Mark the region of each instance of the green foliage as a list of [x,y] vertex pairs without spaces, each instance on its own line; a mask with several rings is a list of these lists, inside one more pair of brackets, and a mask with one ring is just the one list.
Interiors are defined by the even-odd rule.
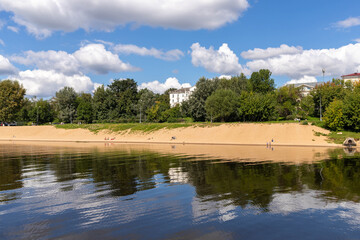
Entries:
[[77,101],[78,106],[77,109],[77,119],[83,121],[84,121],[87,123],[91,123],[93,119],[93,115],[92,98],[91,94],[83,93],[78,96]]
[[246,76],[242,73],[242,74],[238,76],[234,76],[229,79],[224,78],[217,80],[219,81],[218,85],[219,83],[218,89],[224,89],[231,90],[238,94],[242,94],[240,93],[244,91],[249,91],[250,87],[249,81]]
[[225,89],[217,89],[212,95],[207,98],[205,105],[206,112],[208,117],[212,120],[219,121],[219,120],[223,122],[226,121],[230,121],[235,119],[237,114],[238,98],[237,94],[234,91]]
[[351,91],[351,89],[344,88],[344,86],[341,81],[338,81],[334,80],[333,82],[329,82],[319,85],[318,85],[312,90],[310,94],[314,97],[313,98],[315,105],[315,114],[316,116],[320,116],[320,97],[321,99],[321,105],[323,114],[325,112],[327,107],[334,99],[343,100],[347,92]]
[[276,118],[275,108],[276,102],[274,94],[270,93],[265,94],[250,92],[243,92],[240,97],[240,105],[238,109],[239,115],[241,121],[267,121]]
[[101,124],[74,124],[56,125],[56,128],[65,129],[87,129],[92,132],[96,133],[102,130],[109,130],[107,131],[118,133],[122,131],[128,131],[128,130],[136,132],[151,132],[156,131],[162,129],[171,129],[189,127],[207,127],[218,126],[217,123],[209,124],[211,123],[121,123],[117,124],[109,123],[103,123]]
[[116,79],[108,86],[111,94],[109,96],[115,104],[114,109],[113,107],[111,117],[114,118],[127,117],[132,116],[136,114],[136,110],[135,104],[136,106],[138,98],[137,89],[137,83],[132,79]]
[[308,121],[305,121],[301,122],[301,125],[308,125],[309,124]]
[[203,77],[199,79],[199,80],[196,84],[196,88],[194,92],[192,94],[189,100],[189,108],[190,116],[196,121],[205,121],[206,119],[207,114],[205,108],[205,103],[208,97],[214,92],[215,92],[218,87],[219,83],[219,79],[215,78],[216,79],[207,79]]
[[343,129],[345,125],[345,123],[343,113],[344,104],[343,103],[341,100],[335,100],[329,104],[323,118],[326,127],[332,130],[338,131]]
[[170,89],[166,91],[165,90],[164,94],[158,95],[156,97],[155,105],[154,105],[146,111],[147,117],[148,115],[148,120],[154,122],[163,122],[167,121],[167,116],[169,116],[168,113],[163,113],[170,109],[170,103],[169,92],[173,90],[174,89]]
[[13,121],[17,115],[22,106],[23,106],[24,98],[26,91],[20,83],[16,81],[7,80],[3,80],[1,81],[0,82],[0,121]]
[[139,114],[141,110],[141,115],[142,121],[146,121],[147,120],[147,116],[146,114],[149,110],[155,103],[157,96],[151,91],[147,89],[143,89],[139,91],[139,100],[137,106],[138,111],[139,109]]
[[53,112],[50,104],[48,101],[41,99],[37,100],[33,100],[35,101],[32,103],[32,107],[29,113],[30,120],[35,123],[40,124],[48,123],[53,121],[54,117],[54,113]]
[[162,112],[159,120],[161,121],[159,122],[177,122],[182,116],[179,105],[178,105],[174,107],[169,109]]
[[33,103],[27,98],[25,98],[23,102],[23,104],[21,108],[18,112],[16,117],[15,117],[17,121],[25,122],[29,122],[30,121],[30,117],[29,114],[31,110],[33,107]]
[[356,131],[360,131],[360,94],[356,91],[348,93],[344,99],[343,110],[344,118],[346,127],[350,130]]
[[94,119],[99,120],[101,121],[110,119],[111,111],[111,110],[115,108],[116,104],[111,95],[111,93],[109,89],[105,89],[104,85],[102,85],[95,89],[92,102],[93,111],[93,115]]
[[280,88],[276,90],[277,109],[277,111],[280,117],[287,118],[295,118],[296,116],[297,110],[298,104],[299,106],[299,101],[301,97],[299,88],[295,88],[291,85],[287,85]]
[[253,72],[249,80],[249,83],[253,92],[264,93],[266,93],[274,91],[275,89],[274,79],[271,78],[271,74],[272,74],[269,70],[265,69],[262,69],[257,72]]
[[303,119],[308,118],[314,114],[315,106],[315,104],[312,96],[310,95],[307,96],[302,98],[300,102],[300,106],[298,111],[298,115]]
[[55,99],[58,110],[58,117],[61,121],[65,122],[69,122],[72,123],[75,118],[76,111],[77,105],[76,98],[77,100],[77,94],[73,88],[71,87],[65,87],[57,92],[56,91],[56,95]]

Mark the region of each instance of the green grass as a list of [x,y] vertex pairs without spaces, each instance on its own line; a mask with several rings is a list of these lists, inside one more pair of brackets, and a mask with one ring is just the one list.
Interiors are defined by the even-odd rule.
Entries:
[[[208,127],[219,126],[223,124],[233,125],[234,124],[239,124],[239,122],[235,122],[223,123],[219,122],[215,123],[205,122],[195,122],[197,123],[189,122],[185,122],[183,123],[108,123],[86,124],[72,124],[56,125],[55,124],[56,128],[65,129],[87,129],[92,132],[97,133],[102,130],[106,130],[110,132],[122,132],[126,131],[139,132],[151,132],[156,131],[162,129],[171,129],[189,127],[201,127],[203,128]],[[297,123],[292,120],[281,120],[279,121],[255,122],[260,124],[285,123]]]
[[338,144],[342,144],[348,136],[349,137],[354,138],[357,142],[360,138],[360,133],[358,132],[341,131],[342,133],[343,134],[338,134],[338,132],[331,132],[328,136],[329,140],[333,142]]
[[102,123],[100,124],[72,124],[56,125],[56,128],[65,129],[87,129],[92,132],[97,133],[103,130],[107,130],[111,132],[135,131],[142,132],[149,132],[156,131],[162,129],[171,129],[189,127],[207,127],[218,126],[224,123],[121,123],[117,124],[113,123]]

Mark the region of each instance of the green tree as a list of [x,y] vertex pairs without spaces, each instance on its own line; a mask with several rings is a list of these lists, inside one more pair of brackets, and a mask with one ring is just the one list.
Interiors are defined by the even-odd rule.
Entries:
[[344,116],[345,124],[346,127],[351,130],[360,131],[360,94],[356,91],[347,94],[343,102],[343,112]]
[[246,76],[242,73],[241,75],[237,76],[232,76],[230,79],[222,78],[217,81],[219,81],[218,85],[218,89],[226,89],[231,90],[238,94],[240,94],[244,91],[249,91],[250,87],[250,85],[249,81]]
[[0,121],[13,121],[16,117],[23,104],[26,91],[23,87],[18,81],[4,80],[0,82]]
[[266,93],[274,91],[275,89],[274,79],[271,78],[271,74],[270,70],[266,69],[262,69],[257,72],[253,72],[249,80],[249,83],[253,92],[264,93]]
[[296,88],[291,85],[286,85],[276,90],[276,99],[278,104],[277,106],[277,110],[280,117],[288,118],[292,118],[296,117],[296,114],[299,103],[299,101],[301,97],[299,88]]
[[214,92],[215,92],[218,87],[219,83],[219,79],[218,78],[212,79],[207,79],[203,77],[199,79],[199,80],[196,84],[196,88],[190,97],[189,102],[189,112],[192,118],[196,121],[205,121],[207,114],[205,108],[205,103],[208,97]]
[[237,116],[238,96],[234,91],[225,89],[217,89],[212,95],[207,98],[205,105],[206,112],[209,119],[217,121],[218,120],[223,121],[221,122],[235,120]]
[[147,112],[149,121],[158,122],[163,122],[167,121],[166,114],[165,115],[162,113],[170,109],[170,101],[169,92],[173,91],[175,89],[167,89],[163,94],[159,95],[156,96],[156,100],[154,105],[146,111]]
[[29,113],[30,119],[33,122],[37,122],[35,123],[42,124],[52,122],[54,118],[54,115],[51,107],[49,102],[45,100],[41,99],[37,100],[35,99],[32,105],[33,105]]
[[162,112],[160,116],[160,121],[163,122],[177,122],[182,116],[179,105],[176,106]]
[[346,93],[351,91],[350,89],[344,88],[344,86],[341,81],[338,81],[334,80],[334,81],[321,84],[316,86],[310,93],[313,97],[315,105],[315,114],[316,116],[320,116],[320,97],[321,99],[321,106],[322,112],[325,112],[327,107],[334,99],[343,100],[346,94]]
[[93,115],[92,98],[91,94],[85,93],[81,93],[77,98],[77,105],[78,103],[77,112],[77,119],[80,120],[84,121],[87,123],[91,123],[93,119]]
[[240,96],[239,108],[238,109],[239,117],[241,121],[249,121],[253,122],[266,121],[273,119],[276,119],[276,114],[275,109],[276,105],[275,94],[271,93],[264,94],[252,92],[243,92]]
[[73,88],[71,87],[67,87],[67,86],[56,92],[56,96],[55,99],[58,111],[59,117],[58,115],[59,119],[60,120],[64,122],[68,122],[72,123],[75,118],[77,105],[76,98],[77,100],[77,94]]
[[344,128],[345,124],[343,112],[343,102],[340,100],[335,100],[329,104],[324,114],[324,120],[325,126],[332,130],[339,131],[337,130],[341,130]]
[[93,108],[94,116],[93,114],[94,119],[101,121],[105,121],[110,119],[111,112],[114,108],[115,110],[116,105],[115,101],[111,95],[111,94],[110,90],[105,88],[104,85],[102,85],[95,89],[93,97]]
[[147,119],[147,114],[146,114],[151,107],[155,104],[156,98],[157,97],[156,94],[151,91],[147,89],[143,89],[139,91],[139,98],[137,108],[140,113],[141,110],[141,115],[142,121],[146,121]]
[[28,98],[24,98],[24,101],[21,108],[18,112],[16,118],[17,121],[26,122],[32,121],[30,120],[30,116],[29,114],[33,106],[32,102]]
[[300,106],[298,114],[300,115],[303,120],[309,116],[313,116],[315,108],[315,104],[312,96],[310,95],[303,97],[300,102]]
[[137,96],[138,98],[137,89],[137,83],[132,79],[116,79],[108,86],[112,94],[110,95],[115,98],[116,106],[116,113],[115,111],[112,117],[123,117],[127,118],[135,115],[136,113],[135,108],[137,107],[133,106],[137,104]]

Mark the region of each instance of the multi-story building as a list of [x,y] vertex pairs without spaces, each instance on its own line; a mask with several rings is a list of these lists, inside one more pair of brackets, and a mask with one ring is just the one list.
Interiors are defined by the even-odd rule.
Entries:
[[195,87],[185,88],[183,88],[176,90],[170,92],[170,104],[172,108],[178,104],[180,104],[184,101],[188,100],[190,96],[195,89],[197,87],[193,86]]
[[316,84],[317,85],[322,83],[316,82],[312,82],[308,83],[300,83],[292,84],[288,84],[286,85],[292,86],[296,88],[299,88],[300,92],[300,94],[304,97],[310,94],[311,90],[315,88]]
[[342,78],[345,82],[348,81],[352,81],[353,83],[359,81],[360,81],[360,73],[352,73],[354,74],[345,75],[341,76]]

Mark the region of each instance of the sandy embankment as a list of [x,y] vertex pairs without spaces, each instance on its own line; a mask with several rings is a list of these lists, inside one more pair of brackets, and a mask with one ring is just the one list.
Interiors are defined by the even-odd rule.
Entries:
[[224,124],[219,126],[209,127],[192,127],[172,129],[168,130],[164,129],[148,133],[130,132],[110,133],[106,131],[102,131],[96,134],[84,129],[71,129],[73,130],[58,129],[52,126],[30,126],[0,127],[0,141],[21,141],[78,142],[82,141],[91,142],[104,142],[106,137],[115,140],[108,140],[105,142],[122,143],[160,143],[183,144],[219,144],[228,145],[232,144],[241,145],[265,145],[273,139],[272,146],[336,146],[338,145],[328,143],[325,136],[315,136],[314,132],[329,133],[328,131],[315,126],[305,125],[301,125],[297,123],[275,124],[250,124]]

